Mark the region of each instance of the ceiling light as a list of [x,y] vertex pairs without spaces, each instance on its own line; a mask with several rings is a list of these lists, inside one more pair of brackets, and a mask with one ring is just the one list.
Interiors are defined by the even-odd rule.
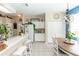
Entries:
[[29,6],[28,3],[25,3],[25,6]]
[[21,15],[20,14],[17,15],[20,19]]

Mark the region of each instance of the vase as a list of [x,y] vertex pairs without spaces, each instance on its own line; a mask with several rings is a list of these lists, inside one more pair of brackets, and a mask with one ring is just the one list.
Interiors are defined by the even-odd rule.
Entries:
[[71,40],[67,39],[64,41],[64,43],[72,45],[74,44],[74,40],[72,38]]
[[3,43],[7,45],[7,41],[4,40]]

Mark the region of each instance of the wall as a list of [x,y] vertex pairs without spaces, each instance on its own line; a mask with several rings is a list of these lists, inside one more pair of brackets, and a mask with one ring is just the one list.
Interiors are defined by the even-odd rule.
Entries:
[[[26,16],[22,15],[24,14],[19,14],[9,13],[11,14],[0,12],[0,24],[6,24],[9,30],[9,36],[15,36],[19,34],[20,31],[21,33],[22,25],[23,24],[25,19],[26,19]],[[13,23],[17,22],[15,23],[17,23],[17,29],[14,29],[13,27]],[[21,16],[18,16],[19,15]],[[23,20],[20,20],[21,19]]]
[[24,24],[24,23],[26,19],[27,18],[23,15],[19,16],[17,15],[12,18],[15,19],[11,22],[15,23],[16,21],[17,25],[17,29],[13,29],[13,31],[14,35],[18,35],[21,31],[22,29],[23,31],[22,24]]
[[45,30],[46,38],[47,43],[48,42],[52,40],[54,36],[55,37],[60,37],[64,38],[65,36],[65,23],[63,19],[64,19],[63,16],[64,18],[64,13],[59,11],[57,12],[46,12],[45,19],[45,26],[46,32]]

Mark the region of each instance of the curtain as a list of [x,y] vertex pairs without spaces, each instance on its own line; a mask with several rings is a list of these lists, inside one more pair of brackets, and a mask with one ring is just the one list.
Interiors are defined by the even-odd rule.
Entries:
[[67,37],[67,33],[70,32],[70,22],[66,20],[65,19],[66,27],[66,39]]

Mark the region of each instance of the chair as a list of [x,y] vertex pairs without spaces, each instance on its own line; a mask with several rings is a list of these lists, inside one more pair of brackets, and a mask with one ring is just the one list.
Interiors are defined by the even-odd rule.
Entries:
[[52,38],[53,42],[53,54],[54,56],[58,56],[59,54],[58,47],[58,43],[56,39],[54,38]]
[[46,44],[49,49],[49,54],[53,56],[58,56],[59,55],[58,51],[59,53],[58,48],[58,43],[56,39],[54,38],[50,38],[53,40],[50,42],[46,42]]

